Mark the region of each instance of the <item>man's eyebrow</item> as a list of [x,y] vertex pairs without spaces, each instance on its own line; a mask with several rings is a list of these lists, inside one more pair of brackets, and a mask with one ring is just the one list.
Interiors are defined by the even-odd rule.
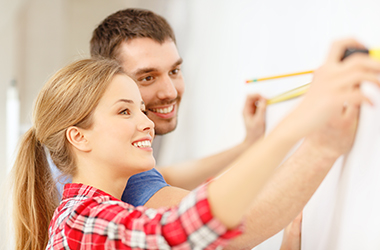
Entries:
[[172,68],[177,67],[177,66],[182,64],[183,63],[183,59],[181,58],[180,58],[173,64]]
[[139,75],[147,73],[154,71],[157,71],[157,68],[149,67],[151,68],[143,68],[139,69],[133,73],[134,76]]
[[132,100],[126,99],[121,99],[117,100],[114,104],[114,105],[119,102],[124,102],[133,104],[134,102]]
[[[153,67],[149,67],[145,68],[142,68],[137,70],[132,74],[135,76],[148,73],[155,71],[158,71],[158,69]],[[181,58],[179,58],[172,66],[172,68],[174,68],[183,63],[183,59]]]

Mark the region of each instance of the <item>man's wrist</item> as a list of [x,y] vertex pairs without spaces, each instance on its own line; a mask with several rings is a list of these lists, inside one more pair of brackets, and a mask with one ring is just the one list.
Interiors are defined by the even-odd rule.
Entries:
[[306,137],[303,143],[302,142],[302,147],[309,152],[310,156],[314,157],[321,160],[334,162],[343,154],[340,152],[338,152],[322,144],[321,144],[310,138]]

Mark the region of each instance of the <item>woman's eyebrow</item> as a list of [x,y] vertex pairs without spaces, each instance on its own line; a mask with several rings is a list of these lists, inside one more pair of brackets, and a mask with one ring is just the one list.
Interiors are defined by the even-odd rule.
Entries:
[[114,104],[114,105],[119,102],[124,102],[132,104],[134,103],[132,100],[128,99],[121,99],[117,100]]

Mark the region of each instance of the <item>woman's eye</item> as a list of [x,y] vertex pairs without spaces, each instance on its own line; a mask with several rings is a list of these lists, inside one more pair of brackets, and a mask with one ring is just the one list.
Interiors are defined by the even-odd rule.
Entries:
[[131,113],[129,109],[126,109],[122,111],[121,110],[120,114],[125,115],[130,115]]

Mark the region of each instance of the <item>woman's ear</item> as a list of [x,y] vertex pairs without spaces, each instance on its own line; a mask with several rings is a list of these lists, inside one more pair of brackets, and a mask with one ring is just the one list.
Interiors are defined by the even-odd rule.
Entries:
[[66,136],[68,141],[77,149],[84,152],[88,152],[92,150],[91,149],[89,142],[84,134],[81,130],[81,129],[75,126],[70,126],[66,131]]

